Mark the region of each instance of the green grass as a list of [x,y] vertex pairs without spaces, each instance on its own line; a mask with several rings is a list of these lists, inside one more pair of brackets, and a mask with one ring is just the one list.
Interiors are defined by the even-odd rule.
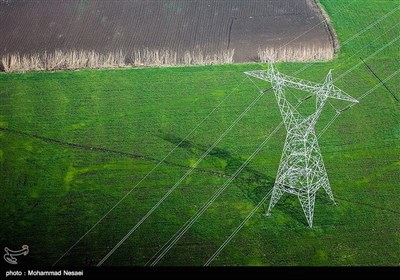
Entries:
[[[15,249],[24,244],[30,245],[30,255],[20,259],[20,263],[51,265],[125,194],[134,186],[222,101],[221,106],[211,114],[179,148],[172,154],[62,260],[60,264],[96,264],[147,212],[229,126],[259,93],[252,83],[245,81],[243,72],[264,67],[256,64],[242,65],[61,72],[51,73],[0,74],[0,201],[1,220],[0,245]],[[275,207],[270,218],[266,219],[259,210],[212,264],[217,265],[399,265],[400,253],[400,185],[400,105],[386,89],[381,87],[350,110],[344,112],[321,138],[320,143],[330,181],[338,206],[334,208],[322,190],[318,193],[312,230],[308,228],[297,198],[286,195]],[[273,95],[267,93],[174,192],[108,260],[106,265],[143,265],[207,200],[250,155],[281,120]],[[161,261],[160,265],[202,265],[215,251],[271,188],[278,166],[285,134],[283,128]],[[358,38],[346,44],[346,40],[397,6],[399,1],[323,0],[322,4],[331,16],[342,46],[339,56],[334,61],[314,64],[297,76],[315,81],[322,81],[328,70],[333,68],[335,78],[357,63],[362,57],[378,76],[383,79],[400,68],[400,48],[397,42],[374,57],[367,59],[374,52],[399,35],[398,28],[390,29],[400,16],[399,10]],[[363,64],[335,83],[356,99],[379,82]],[[289,75],[305,64],[287,63],[278,65],[279,70]],[[335,113],[327,106],[318,125],[319,131]],[[391,91],[399,96],[399,75],[386,84]],[[306,103],[304,110],[309,110],[313,103]],[[333,103],[340,108],[348,104]],[[269,85],[256,81],[262,88]]]

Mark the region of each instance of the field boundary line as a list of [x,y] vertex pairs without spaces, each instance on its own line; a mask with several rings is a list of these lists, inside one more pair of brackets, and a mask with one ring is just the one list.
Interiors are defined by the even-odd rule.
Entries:
[[400,101],[394,92],[392,92],[388,86],[382,80],[373,70],[363,59],[361,56],[360,59],[364,64],[367,68],[377,80],[379,80],[385,88],[393,97],[397,102],[400,102]]
[[[160,160],[155,158],[142,155],[115,150],[102,147],[94,146],[89,146],[87,145],[64,141],[35,134],[6,127],[0,127],[0,131],[2,131],[17,135],[23,137],[27,137],[42,141],[43,142],[68,147],[72,149],[77,149],[89,152],[105,153],[122,157],[141,160],[149,162],[159,162]],[[214,176],[225,177],[229,177],[228,174],[215,171],[209,169],[197,168],[195,171],[202,173],[206,173],[210,174]],[[188,169],[191,167],[169,161],[164,160],[163,163],[166,165],[177,167],[184,169]]]
[[[400,39],[400,35],[399,35],[379,49],[372,54],[368,56],[365,60],[369,59],[377,54],[386,48],[390,46],[396,42],[396,41]],[[365,62],[361,61],[337,77],[336,80],[340,79],[345,76],[349,73],[353,71],[353,70],[357,68]]]
[[[385,83],[392,79],[392,78],[400,73],[400,67],[398,70],[394,72],[383,80],[384,81],[380,82],[373,87],[358,98],[358,100],[362,100],[374,91]],[[349,106],[347,107],[351,107],[353,106]],[[348,109],[346,108],[345,108],[346,110]]]

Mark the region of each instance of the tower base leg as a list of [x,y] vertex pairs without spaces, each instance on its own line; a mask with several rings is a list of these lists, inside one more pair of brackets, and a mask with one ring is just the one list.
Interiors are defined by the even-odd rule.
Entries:
[[311,192],[306,190],[299,193],[299,200],[302,207],[308,223],[309,227],[312,228],[313,222],[313,215],[314,211],[315,197],[316,193],[315,192]]
[[274,187],[271,198],[270,203],[268,209],[266,213],[266,216],[270,216],[270,213],[272,209],[276,204],[283,194],[284,192],[281,188],[279,184],[275,184]]

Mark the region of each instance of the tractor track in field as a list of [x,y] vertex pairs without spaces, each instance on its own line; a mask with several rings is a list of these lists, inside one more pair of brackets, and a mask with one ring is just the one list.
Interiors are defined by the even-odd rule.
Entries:
[[[2,127],[0,130],[1,131],[12,133],[16,135],[28,137],[40,140],[49,143],[68,147],[74,149],[79,149],[91,152],[97,152],[113,154],[118,155],[124,157],[145,160],[159,163],[161,160],[147,156],[131,153],[100,147],[80,144],[68,142],[39,135],[34,134],[9,128]],[[196,168],[193,170],[200,173],[204,173],[219,177],[229,177],[230,175],[220,172],[200,168]],[[163,161],[163,163],[170,166],[186,169],[192,168],[191,167],[183,165],[169,161]]]
[[392,209],[383,207],[378,205],[374,205],[359,201],[355,201],[346,199],[345,198],[336,196],[337,199],[351,203],[359,205],[361,205],[369,207],[383,211],[391,212],[395,214],[400,214],[400,212]]
[[372,74],[384,87],[393,97],[397,102],[400,102],[399,98],[396,95],[396,94],[392,92],[389,88],[384,82],[373,70],[365,61],[361,56],[360,59],[366,67]]
[[[0,131],[14,134],[23,137],[28,137],[48,143],[62,146],[74,149],[78,149],[90,152],[96,152],[112,154],[127,158],[131,158],[155,162],[159,164],[160,160],[155,158],[137,154],[120,151],[107,148],[73,143],[26,132],[4,127],[0,127]],[[246,176],[236,178],[237,186],[246,198],[253,202],[257,201],[257,197],[263,193],[264,188],[275,180],[272,177],[266,176],[252,168],[246,168]],[[202,168],[194,168],[194,172],[206,174],[221,178],[230,178],[232,175],[228,172],[215,171]],[[220,158],[225,158],[234,165],[240,165],[243,163],[237,158],[233,157],[225,152],[224,150],[216,148],[216,154],[210,154],[210,156]],[[176,167],[188,170],[192,167],[164,160],[163,163],[169,166]],[[191,147],[201,151],[206,150],[205,146],[190,143]],[[180,145],[188,145],[188,141],[181,141]],[[166,141],[170,136],[163,137]],[[255,186],[248,188],[252,184],[256,184]]]

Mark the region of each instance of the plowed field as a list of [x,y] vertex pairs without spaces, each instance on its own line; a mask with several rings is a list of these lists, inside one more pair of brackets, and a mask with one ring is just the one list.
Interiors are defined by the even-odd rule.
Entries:
[[332,40],[321,12],[312,0],[181,0],[139,0],[135,1],[73,0],[63,1],[45,0],[25,1],[9,0],[0,2],[0,56],[11,53],[24,54],[50,52],[57,50],[69,51],[74,50],[94,50],[100,53],[107,53],[121,50],[128,53],[144,49],[174,51],[181,57],[185,52],[198,49],[209,55],[228,49],[235,49],[234,63],[256,60],[258,48],[277,48],[287,45],[293,47],[332,48]]

